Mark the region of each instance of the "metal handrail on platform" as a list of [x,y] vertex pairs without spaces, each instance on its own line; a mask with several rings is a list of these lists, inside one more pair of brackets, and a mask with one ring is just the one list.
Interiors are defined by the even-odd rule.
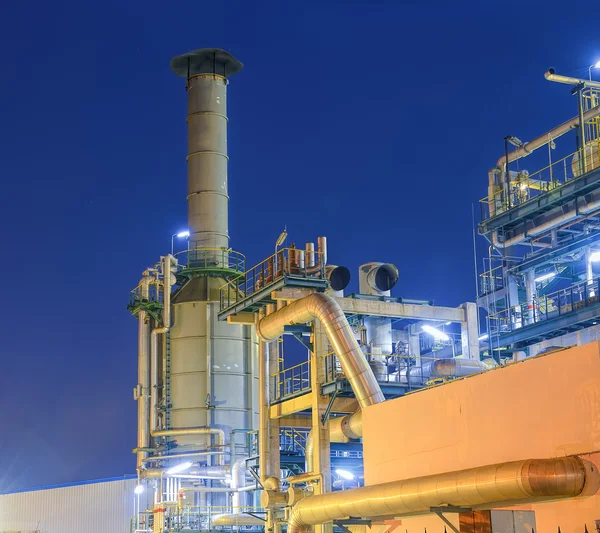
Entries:
[[595,279],[582,281],[568,287],[536,298],[490,315],[489,314],[490,335],[499,335],[510,332],[567,314],[600,302],[600,277]]
[[224,311],[247,298],[273,285],[280,280],[287,278],[307,279],[312,278],[325,279],[325,258],[322,253],[315,251],[315,266],[307,265],[304,259],[299,257],[301,250],[293,248],[283,248],[259,263],[220,287],[220,310]]

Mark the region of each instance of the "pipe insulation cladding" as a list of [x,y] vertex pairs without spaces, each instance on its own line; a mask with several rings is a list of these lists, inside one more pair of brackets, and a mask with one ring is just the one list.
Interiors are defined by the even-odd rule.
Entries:
[[580,458],[571,456],[552,459],[525,460],[484,466],[456,472],[451,472],[406,480],[402,480],[337,492],[307,497],[293,507],[288,524],[288,533],[305,533],[311,530],[313,525],[322,524],[347,517],[376,518],[390,518],[428,514],[431,508],[444,505],[488,509],[503,503],[531,502],[573,497],[581,493],[585,484],[585,468]]
[[261,319],[256,326],[258,335],[266,342],[276,339],[283,334],[285,325],[304,324],[315,319],[320,321],[361,408],[365,407],[384,401],[384,396],[365,358],[363,353],[354,336],[352,329],[338,303],[330,296],[318,293],[314,293],[301,299],[295,301],[282,309]]

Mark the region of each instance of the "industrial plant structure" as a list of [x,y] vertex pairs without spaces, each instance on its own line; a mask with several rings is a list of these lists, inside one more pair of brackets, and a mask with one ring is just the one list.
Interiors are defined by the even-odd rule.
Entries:
[[[345,294],[352,272],[329,261],[325,236],[299,247],[286,245],[283,233],[273,254],[255,266],[247,266],[244,255],[229,248],[228,215],[227,86],[243,65],[229,53],[218,49],[200,49],[172,59],[172,70],[186,80],[188,107],[188,246],[182,252],[167,254],[144,271],[128,306],[139,324],[138,379],[134,392],[138,408],[137,493],[146,495],[130,526],[137,532],[237,530],[298,533],[340,531],[359,533],[493,531],[585,533],[600,527],[600,324],[600,287],[592,269],[600,257],[599,83],[562,77],[549,70],[546,78],[573,86],[579,105],[576,117],[527,144],[507,136],[505,153],[491,170],[479,232],[490,242],[478,302],[443,308],[430,302],[391,296],[399,275],[396,266],[367,257],[358,271],[359,293]],[[551,161],[530,172],[516,168],[516,163],[544,146]],[[552,153],[569,131],[577,135],[576,152],[557,159]],[[297,342],[307,357],[293,365],[285,346]]]

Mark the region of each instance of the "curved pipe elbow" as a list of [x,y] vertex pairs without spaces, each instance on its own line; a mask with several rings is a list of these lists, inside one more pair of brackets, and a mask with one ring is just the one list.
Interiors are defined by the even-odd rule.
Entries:
[[341,308],[334,298],[320,293],[314,293],[297,301],[259,320],[256,326],[257,333],[264,342],[272,341],[282,335],[285,325],[304,324],[315,319],[321,323],[361,408],[382,402],[385,398],[365,357]]

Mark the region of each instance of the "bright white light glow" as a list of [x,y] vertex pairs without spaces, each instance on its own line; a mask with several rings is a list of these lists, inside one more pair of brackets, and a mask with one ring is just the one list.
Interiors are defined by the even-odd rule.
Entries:
[[558,274],[555,272],[549,272],[539,276],[534,279],[535,282],[541,282],[552,278],[556,276]]
[[525,183],[522,184],[519,186],[520,190],[524,190],[523,191],[527,189],[528,185],[527,187],[527,184],[523,184]]
[[175,474],[183,472],[192,466],[193,463],[191,461],[187,461],[179,464],[172,467],[166,471],[166,474],[170,475],[171,474]]
[[421,326],[423,330],[431,335],[436,339],[446,341],[448,341],[450,337],[441,331],[431,326],[427,325],[423,325]]
[[143,493],[144,491],[144,486],[140,484],[139,484],[135,487],[134,492],[134,493],[138,495]]
[[590,254],[589,259],[592,262],[599,262],[600,260],[600,251],[595,251]]
[[190,233],[190,232],[186,230],[176,234],[177,237],[180,238],[184,238],[189,237]]
[[354,474],[346,470],[340,469],[336,469],[336,474],[342,478],[348,480],[353,480],[354,478]]
[[593,66],[596,68],[600,68],[600,61],[597,61]]
[[489,337],[490,336],[486,333],[478,337],[478,340],[481,341],[487,340]]

